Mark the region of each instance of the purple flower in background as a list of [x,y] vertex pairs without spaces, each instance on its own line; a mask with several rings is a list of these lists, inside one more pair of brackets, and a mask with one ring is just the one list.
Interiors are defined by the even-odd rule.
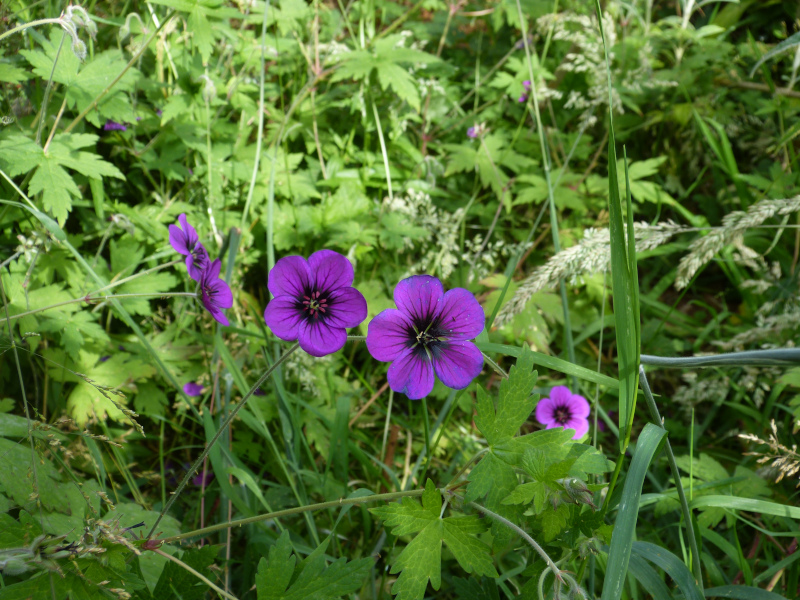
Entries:
[[204,474],[201,470],[192,480],[193,485],[200,487],[206,487],[214,478],[214,473],[206,470]]
[[108,361],[111,357],[110,355],[106,355],[101,357],[100,356],[99,362],[104,362]]
[[343,347],[346,341],[346,329],[358,326],[367,317],[367,304],[363,295],[351,286],[354,278],[353,266],[345,256],[330,250],[321,250],[312,254],[307,260],[300,256],[290,256],[279,259],[271,271],[268,280],[268,288],[274,297],[267,305],[264,314],[266,324],[278,338],[287,341],[298,340],[301,348],[310,355],[320,357],[336,352]]
[[183,390],[186,395],[190,397],[195,397],[200,396],[204,388],[203,386],[195,382],[188,382],[183,386]]
[[215,259],[202,274],[199,283],[202,303],[206,309],[217,321],[223,325],[228,326],[229,322],[226,316],[223,314],[222,309],[226,309],[231,307],[233,303],[232,291],[225,281],[219,278],[221,263],[219,259]]
[[531,82],[532,81],[528,80],[523,81],[523,86],[525,91],[519,98],[517,102],[522,103],[526,102],[528,98],[528,94],[530,93],[531,89]]
[[112,120],[107,120],[103,128],[106,131],[126,131],[127,129],[126,125]]
[[588,418],[590,411],[590,405],[584,397],[573,393],[565,386],[555,386],[550,393],[550,397],[541,399],[536,407],[535,418],[548,429],[562,427],[575,430],[574,439],[579,439],[588,432],[589,427]]
[[474,126],[467,129],[467,136],[474,139],[478,137],[478,133],[476,127]]
[[200,281],[203,272],[207,270],[209,266],[209,257],[207,252],[203,245],[199,242],[199,238],[194,227],[187,223],[186,214],[181,214],[178,219],[180,225],[169,225],[169,237],[170,243],[175,251],[186,256],[186,266],[191,278],[196,281]]
[[384,310],[369,323],[366,344],[371,355],[377,360],[392,363],[388,371],[388,382],[393,391],[405,393],[410,399],[420,399],[431,393],[436,375],[447,386],[454,389],[464,389],[480,372],[483,365],[483,356],[471,339],[477,336],[484,328],[485,315],[483,309],[472,293],[462,287],[445,292],[439,279],[428,275],[417,275],[400,281],[394,291],[394,299],[398,308]]

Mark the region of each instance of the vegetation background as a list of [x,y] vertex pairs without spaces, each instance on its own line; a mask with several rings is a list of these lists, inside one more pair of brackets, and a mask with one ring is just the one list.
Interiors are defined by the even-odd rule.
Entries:
[[[799,326],[800,198],[798,191],[800,6],[789,0],[604,0],[391,1],[387,0],[112,0],[72,6],[56,0],[4,0],[0,16],[0,598],[467,598],[798,598],[800,587],[797,431],[800,427],[800,371],[793,349]],[[461,393],[438,384],[424,404],[388,390],[385,365],[372,359],[363,343],[366,321],[341,352],[319,359],[289,349],[265,328],[266,279],[277,258],[326,248],[348,256],[372,317],[389,306],[398,280],[424,272],[476,294],[489,320],[478,341],[488,360],[481,376]],[[227,328],[206,314],[168,241],[168,228],[185,212],[235,293]],[[579,443],[534,421],[533,407],[555,385],[568,385],[593,403],[590,434]],[[787,353],[730,356],[705,368],[654,358],[788,348]],[[203,386],[199,395],[186,394],[190,381]]]

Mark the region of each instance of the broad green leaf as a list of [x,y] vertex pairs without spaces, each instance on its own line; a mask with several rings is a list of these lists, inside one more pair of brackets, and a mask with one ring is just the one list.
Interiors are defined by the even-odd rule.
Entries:
[[116,166],[101,159],[99,155],[92,152],[79,151],[82,147],[95,145],[99,137],[88,134],[59,134],[54,137],[48,150],[47,155],[62,165],[74,170],[92,179],[100,179],[104,177],[112,177],[123,180],[124,176]]
[[32,139],[26,136],[14,133],[0,140],[0,164],[8,176],[15,176],[27,173],[38,166],[43,159],[44,155],[42,148]]
[[548,542],[552,540],[566,528],[569,512],[569,507],[563,504],[554,510],[546,510],[541,513],[541,519],[545,541]]
[[411,498],[405,497],[401,502],[371,509],[372,513],[380,517],[396,536],[417,533],[415,538],[404,548],[392,566],[391,573],[401,573],[392,588],[392,593],[400,600],[422,600],[429,580],[434,590],[438,590],[441,584],[441,550],[443,540],[464,570],[481,575],[498,576],[491,559],[488,546],[479,540],[475,535],[484,532],[485,524],[477,516],[453,516],[441,519],[442,503],[441,493],[429,479],[422,498],[422,504]]
[[[184,567],[169,560],[164,568],[153,591],[153,597],[162,600],[201,600],[207,596],[210,588]],[[218,545],[206,545],[199,548],[192,548],[185,551],[179,556],[180,560],[190,567],[213,581],[215,577],[209,567],[214,564],[222,547]]]
[[355,592],[361,587],[373,563],[371,557],[350,561],[343,558],[336,560],[326,568],[324,554],[331,538],[326,540],[295,569],[296,558],[293,554],[288,531],[284,531],[270,550],[268,559],[262,558],[259,563],[256,579],[257,600],[302,600],[309,598],[328,600]]
[[51,212],[54,218],[62,224],[65,222],[72,205],[72,197],[77,198],[81,196],[80,191],[72,178],[63,167],[61,167],[57,159],[49,156],[44,156],[29,184],[28,191],[31,197],[43,191],[42,202],[43,208]]

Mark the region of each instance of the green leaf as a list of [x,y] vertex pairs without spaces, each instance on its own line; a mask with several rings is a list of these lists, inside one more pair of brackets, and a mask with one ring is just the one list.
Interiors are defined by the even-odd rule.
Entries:
[[324,554],[331,538],[327,539],[295,569],[296,558],[293,554],[288,531],[284,531],[270,550],[268,559],[262,558],[259,563],[256,578],[257,600],[303,600],[307,598],[326,600],[337,598],[357,591],[362,585],[373,563],[372,558],[364,558],[348,562],[345,558],[336,560],[326,568]]
[[[202,600],[210,589],[207,585],[183,567],[169,560],[164,568],[153,591],[153,597],[162,600]],[[219,545],[207,545],[200,548],[195,548],[187,550],[180,556],[180,560],[213,581],[215,577],[213,573],[209,568],[214,563],[221,548]]]
[[27,173],[38,166],[43,159],[44,155],[42,148],[32,139],[20,134],[12,134],[0,140],[0,164],[8,176],[15,176]]
[[[684,563],[675,555],[662,547],[648,542],[637,542],[633,543],[631,549],[633,554],[654,563],[668,573],[682,593],[685,600],[704,600],[704,595],[697,585],[691,573]],[[612,566],[610,560],[606,571],[608,574]],[[618,534],[615,526],[614,537]],[[615,540],[612,536],[612,549]],[[639,448],[637,442],[637,454]],[[622,575],[624,579],[624,571]]]
[[544,538],[546,542],[552,541],[555,537],[565,529],[569,515],[569,507],[563,503],[555,510],[547,510],[541,513],[541,519],[543,528]]
[[643,482],[650,465],[667,431],[649,422],[639,436],[636,446],[636,451],[626,478],[612,537],[602,594],[602,600],[609,600],[621,598],[634,538]]
[[400,600],[422,600],[429,580],[434,590],[438,590],[441,584],[441,550],[443,540],[464,570],[481,575],[498,576],[491,559],[488,546],[474,536],[484,531],[484,523],[477,516],[454,516],[441,519],[442,502],[441,493],[429,479],[422,497],[422,504],[411,498],[405,497],[401,502],[371,509],[372,513],[380,517],[396,536],[417,533],[415,538],[404,548],[392,566],[391,573],[402,573],[392,587],[392,592]]
[[527,346],[523,346],[522,351],[516,363],[509,372],[509,377],[501,382],[496,410],[492,405],[489,396],[479,387],[477,413],[474,422],[491,446],[512,437],[517,433],[522,425],[528,418],[538,402],[538,396],[531,395],[538,376],[537,372],[532,370],[534,365],[534,355]]
[[376,69],[378,80],[382,89],[387,90],[391,87],[396,92],[398,97],[407,102],[410,106],[418,111],[420,110],[420,98],[414,78],[409,74],[407,70],[396,64],[385,62]]
[[80,191],[70,175],[59,164],[57,159],[49,156],[43,156],[38,168],[29,183],[28,191],[31,196],[43,192],[42,201],[44,209],[50,211],[55,219],[63,224],[67,217],[72,205],[72,197],[80,197]]
[[742,585],[725,585],[704,590],[705,598],[729,598],[739,600],[786,600],[785,597],[773,592],[754,587]]
[[59,134],[53,138],[47,154],[62,165],[74,170],[89,178],[98,180],[104,177],[112,177],[123,180],[124,176],[118,168],[112,164],[102,160],[100,156],[92,152],[79,151],[81,147],[97,145],[98,136],[87,134]]
[[[518,522],[522,515],[523,509],[518,506],[503,504],[504,499],[514,491],[519,482],[514,467],[503,461],[492,453],[488,453],[471,471],[465,499],[466,502],[474,501],[485,497],[484,504],[489,509],[514,522]],[[501,549],[511,542],[514,537],[514,533],[503,524],[493,521],[492,526],[493,545],[497,549]]]
[[794,47],[800,45],[800,32],[797,32],[776,45],[759,59],[752,68],[748,76],[752,78],[756,70],[765,62],[773,57]]
[[24,69],[7,63],[0,63],[0,81],[15,84],[23,82],[29,78],[28,72]]

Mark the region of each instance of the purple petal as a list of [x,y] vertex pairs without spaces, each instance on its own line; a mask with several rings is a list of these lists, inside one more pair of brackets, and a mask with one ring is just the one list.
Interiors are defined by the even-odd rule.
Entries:
[[526,94],[522,94],[519,98],[518,101],[519,103],[523,103],[527,101],[528,97]]
[[300,323],[298,339],[301,348],[309,354],[316,357],[326,356],[340,350],[344,345],[347,339],[346,331],[341,328],[331,327],[325,322],[319,319],[304,320]]
[[577,394],[573,394],[569,402],[568,407],[573,418],[582,418],[586,419],[590,414],[591,410],[589,403],[585,398]]
[[210,264],[210,262],[207,251],[202,244],[198,242],[193,249],[188,255],[186,259],[186,266],[191,278],[195,281],[200,281],[205,270],[207,270]]
[[336,252],[329,250],[321,250],[313,253],[307,261],[313,277],[315,291],[328,291],[343,287],[350,287],[354,279],[354,270],[352,265],[346,257]]
[[287,256],[278,260],[270,272],[268,278],[268,288],[271,294],[275,297],[286,295],[297,297],[302,297],[311,286],[313,279],[311,271],[306,260],[300,256]]
[[212,292],[212,301],[216,307],[225,309],[233,307],[233,298],[231,289],[225,281],[221,279],[217,279],[210,284]]
[[444,294],[443,287],[439,279],[428,275],[416,275],[400,281],[394,289],[394,298],[397,308],[413,318],[428,321],[438,313],[440,303]]
[[575,430],[575,434],[574,434],[572,439],[576,440],[581,438],[588,432],[589,428],[589,423],[587,419],[583,418],[575,417],[571,419],[564,425],[565,429],[571,429]]
[[211,315],[216,321],[225,326],[229,326],[230,325],[229,321],[225,315],[220,310],[215,307],[206,305],[206,308]]
[[194,227],[188,223],[185,213],[182,213],[178,219],[185,234],[187,238],[187,244],[190,249],[194,247],[199,241],[199,237]]
[[195,397],[200,396],[204,388],[203,386],[194,382],[188,382],[183,386],[183,390],[186,395],[190,397]]
[[193,485],[200,487],[204,487],[210,483],[214,478],[214,473],[210,471],[206,471],[205,473],[200,473],[192,478]]
[[412,326],[411,322],[407,316],[399,310],[393,309],[386,309],[373,318],[368,325],[368,330],[366,342],[368,350],[374,359],[385,362],[393,361],[409,349],[410,340],[408,332]]
[[202,280],[205,285],[205,283],[212,284],[214,281],[219,279],[219,275],[221,268],[221,262],[219,259],[215,259],[209,266],[207,270],[203,274]]
[[473,294],[464,288],[454,288],[445,293],[441,302],[439,316],[442,329],[447,332],[451,340],[466,340],[475,338],[483,330],[485,322],[485,312]]
[[183,255],[189,255],[189,249],[187,245],[187,238],[184,232],[176,225],[169,225],[169,240],[171,245],[175,251]]
[[430,360],[423,358],[413,352],[409,351],[393,362],[388,371],[388,381],[390,386],[395,392],[404,393],[409,399],[416,400],[427,396],[433,388],[434,382],[434,371]]
[[526,90],[530,90],[531,88],[531,81],[529,80],[524,80],[523,82],[523,86]]
[[556,404],[552,398],[543,398],[536,404],[535,417],[538,422],[549,427],[554,426],[558,426],[555,420],[554,412],[556,407]]
[[350,287],[345,287],[331,291],[327,296],[327,301],[329,308],[327,309],[326,322],[330,327],[347,328],[357,327],[364,321],[367,315],[367,304],[363,295],[357,289]]
[[298,339],[300,322],[302,322],[302,312],[297,309],[295,297],[287,296],[278,296],[269,301],[264,312],[264,317],[266,324],[277,337],[285,341],[293,341]]
[[453,389],[462,389],[468,386],[474,378],[478,376],[483,366],[483,357],[479,349],[472,342],[466,341],[449,342],[447,346],[434,353],[433,364],[435,372],[444,385]]

